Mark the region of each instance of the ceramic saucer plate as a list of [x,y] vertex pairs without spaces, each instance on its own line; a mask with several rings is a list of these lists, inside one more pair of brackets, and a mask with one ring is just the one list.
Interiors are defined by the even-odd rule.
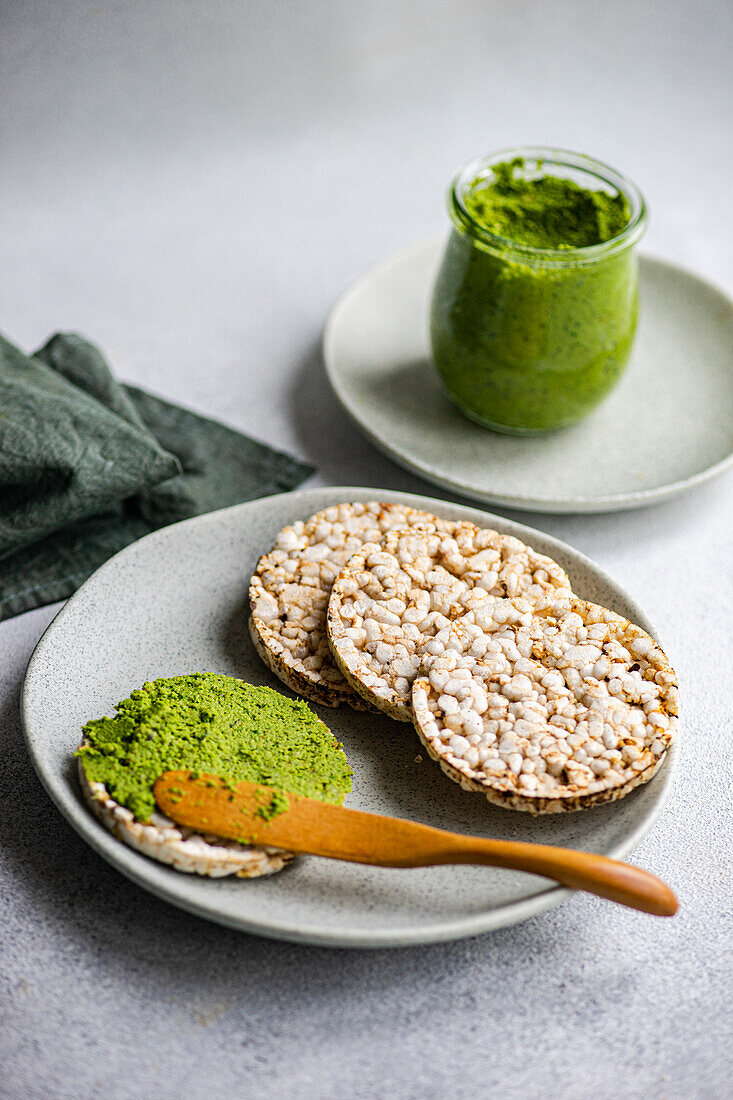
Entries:
[[329,317],[323,342],[328,379],[341,403],[375,445],[406,468],[439,485],[473,499],[543,512],[596,512],[629,509],[664,500],[711,477],[733,464],[733,301],[707,281],[667,262],[643,257],[640,263],[641,315],[632,357],[619,385],[599,408],[578,426],[544,437],[520,438],[496,434],[466,419],[447,399],[428,351],[428,315],[430,296],[443,244],[432,240],[395,255],[362,278],[339,301]]
[[[535,876],[489,868],[463,866],[394,871],[304,856],[276,876],[254,880],[208,879],[177,872],[128,848],[98,823],[82,800],[73,755],[84,721],[112,712],[114,704],[149,679],[201,670],[229,674],[288,693],[257,657],[247,631],[247,588],[255,561],[284,525],[341,501],[392,500],[518,535],[557,560],[567,571],[579,595],[604,603],[653,633],[653,627],[627,594],[593,563],[563,543],[531,529],[467,507],[376,489],[328,488],[274,496],[165,528],[131,545],[100,568],[65,605],[39,642],[27,670],[22,699],[24,733],[35,768],[56,806],[97,853],[138,884],[175,905],[227,926],[287,940],[345,947],[385,947],[448,940],[491,930],[543,912],[567,897],[570,892]],[[490,805],[481,795],[464,792],[429,760],[411,726],[362,712],[314,707],[344,745],[355,773],[347,805],[472,834],[569,846],[621,858],[648,832],[671,787],[674,749],[655,778],[621,801],[582,812],[536,818]]]

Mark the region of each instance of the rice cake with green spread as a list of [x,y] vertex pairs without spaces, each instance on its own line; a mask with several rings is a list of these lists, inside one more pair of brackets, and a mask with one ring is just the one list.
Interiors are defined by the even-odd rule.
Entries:
[[482,792],[492,803],[537,814],[576,810],[622,798],[634,788],[650,780],[661,765],[675,733],[679,713],[676,676],[660,646],[640,628],[607,609],[575,598],[532,603],[519,599],[486,599],[478,608],[438,633],[412,687],[413,722],[423,744],[447,775],[466,789]]
[[328,609],[328,638],[336,662],[345,678],[363,698],[399,721],[411,722],[410,687],[431,638],[489,595],[522,596],[533,599],[551,595],[572,596],[571,584],[564,570],[553,560],[538,553],[517,538],[462,521],[454,523],[450,531],[431,529],[389,532],[379,543],[370,543],[352,558],[334,582]]
[[[82,790],[93,812],[115,835],[136,850],[183,871],[216,877],[231,875],[254,877],[276,872],[294,857],[291,852],[215,838],[177,825],[156,807],[152,784],[164,771],[185,769],[217,775],[233,783],[244,780],[339,805],[351,788],[351,772],[342,746],[304,701],[290,699],[273,690],[214,673],[196,673],[148,682],[115,707],[115,715],[87,722],[78,754]],[[280,801],[272,810],[273,814],[285,808]]]
[[395,528],[417,528],[427,525],[449,531],[454,525],[431,514],[396,503],[368,502],[335,505],[302,521],[286,526],[277,536],[273,549],[259,559],[250,583],[250,633],[258,653],[269,668],[293,690],[318,704],[335,707],[345,703],[357,709],[372,709],[349,684],[333,660],[326,636],[326,611],[333,581],[352,556],[367,543],[373,543]]

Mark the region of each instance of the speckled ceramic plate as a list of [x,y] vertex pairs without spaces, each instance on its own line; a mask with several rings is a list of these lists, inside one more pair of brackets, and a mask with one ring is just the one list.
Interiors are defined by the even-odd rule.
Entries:
[[618,387],[590,417],[573,428],[540,438],[517,438],[494,433],[466,419],[447,399],[429,355],[427,324],[429,299],[442,248],[441,241],[430,241],[398,254],[367,274],[346,293],[332,311],[325,331],[324,352],[329,379],[340,401],[372,441],[397,462],[437,484],[474,499],[544,512],[597,512],[634,508],[669,498],[717,474],[733,463],[733,302],[708,282],[671,264],[647,258],[640,260],[641,316],[631,360]]
[[[206,918],[247,931],[295,941],[338,946],[381,947],[438,941],[476,934],[530,917],[560,902],[569,892],[543,879],[514,872],[464,866],[409,870],[373,868],[305,856],[274,877],[255,880],[209,880],[179,873],[127,848],[99,824],[82,801],[73,755],[85,720],[112,712],[113,704],[149,679],[200,670],[224,673],[286,691],[255,654],[247,629],[247,588],[257,558],[284,525],[344,500],[393,500],[514,533],[553,557],[567,570],[578,594],[606,604],[653,633],[652,625],[624,592],[593,563],[569,547],[541,533],[485,513],[435,500],[374,489],[328,488],[270,497],[162,529],[127,548],[99,569],[68,602],[40,640],[28,667],[22,696],[23,726],[32,761],[50,796],[67,819],[100,855],[137,883],[170,902]],[[349,806],[408,818],[455,831],[565,845],[622,858],[650,828],[669,791],[674,760],[670,757],[654,780],[620,802],[583,812],[539,819],[491,806],[483,797],[463,792],[427,759],[412,728],[379,715],[315,707],[344,744],[355,774]]]

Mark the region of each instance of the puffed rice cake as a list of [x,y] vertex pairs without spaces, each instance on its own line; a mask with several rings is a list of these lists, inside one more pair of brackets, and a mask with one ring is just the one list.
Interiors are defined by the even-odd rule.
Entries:
[[466,789],[482,792],[490,802],[536,814],[576,810],[625,797],[634,787],[649,781],[661,765],[676,730],[678,711],[677,681],[665,653],[649,635],[609,609],[575,598],[531,604],[525,600],[491,599],[435,636],[412,688],[414,724],[422,743],[448,776]]
[[518,539],[466,522],[455,522],[449,532],[434,529],[391,531],[378,543],[367,544],[351,558],[333,583],[327,618],[328,640],[337,665],[346,679],[365,700],[399,721],[411,722],[410,692],[425,646],[433,636],[489,595],[524,596],[533,600],[548,595],[573,595],[568,577],[556,562],[538,553]]
[[259,559],[250,583],[250,633],[258,653],[267,666],[290,688],[314,703],[332,707],[346,703],[358,709],[372,709],[348,683],[333,660],[326,636],[326,612],[332,584],[341,569],[363,545],[379,539],[392,529],[428,526],[448,531],[455,525],[431,514],[394,503],[370,502],[335,505],[302,521],[287,526],[278,534],[273,548]]
[[243,845],[231,840],[199,833],[178,824],[158,810],[145,822],[138,821],[130,810],[111,797],[103,783],[87,779],[81,757],[78,762],[78,773],[84,798],[97,818],[115,837],[142,854],[169,865],[180,871],[215,878],[233,875],[242,878],[254,878],[277,873],[294,858],[294,853],[274,848]]

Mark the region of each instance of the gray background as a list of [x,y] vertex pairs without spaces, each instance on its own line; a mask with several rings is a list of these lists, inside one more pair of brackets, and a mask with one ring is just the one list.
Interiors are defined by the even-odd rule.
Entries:
[[[730,206],[733,9],[729,3],[527,0],[499,3],[90,2],[4,3],[0,4],[0,328],[29,349],[60,328],[77,329],[103,345],[120,375],[307,457],[320,468],[313,484],[338,482],[430,491],[362,441],[329,395],[317,349],[325,312],[344,287],[380,257],[444,228],[443,190],[457,163],[505,143],[549,143],[585,150],[617,165],[639,182],[653,211],[645,249],[691,267],[733,291]],[[581,895],[549,914],[496,934],[433,948],[368,953],[307,949],[238,935],[176,911],[135,888],[91,853],[52,808],[25,759],[18,721],[18,693],[25,664],[54,607],[0,625],[2,834],[0,1091],[7,1097],[191,1097],[291,1094],[304,1097],[725,1097],[733,1091],[730,979],[731,474],[672,503],[636,513],[593,517],[520,516],[592,555],[641,602],[657,626],[680,676],[686,721],[678,783],[666,813],[633,858],[670,881],[682,900],[679,916],[664,923]]]

